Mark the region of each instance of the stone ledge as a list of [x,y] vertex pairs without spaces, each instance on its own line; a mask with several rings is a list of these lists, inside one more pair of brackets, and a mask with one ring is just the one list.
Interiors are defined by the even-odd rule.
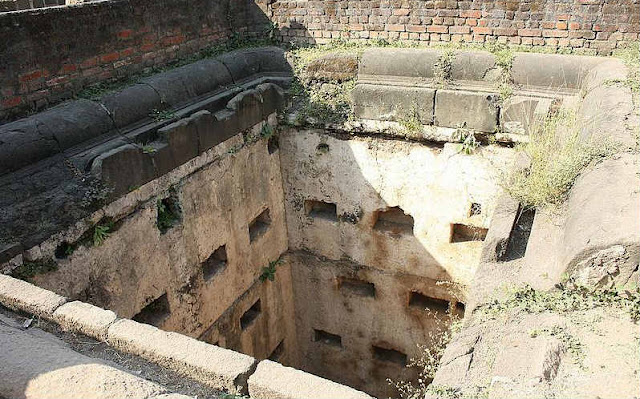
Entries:
[[102,341],[106,341],[108,327],[117,320],[117,315],[112,311],[103,309],[84,302],[77,301],[73,301],[60,306],[53,314],[53,320],[65,329],[70,331],[79,332]]
[[108,343],[119,350],[139,356],[194,379],[213,388],[221,389],[234,393],[247,393],[247,378],[254,368],[256,361],[252,357],[226,349],[220,348],[177,333],[163,331],[155,327],[130,320],[120,320],[109,326],[107,338]]
[[362,392],[340,384],[293,368],[287,367],[273,361],[265,360],[259,363],[255,372],[248,380],[250,398],[256,399],[291,399],[308,398],[319,399],[323,398],[358,399],[372,399],[372,397]]
[[29,283],[6,275],[0,275],[0,302],[4,305],[14,310],[27,312],[48,319],[52,319],[53,314],[56,309],[66,302],[66,298],[47,290],[45,290]]

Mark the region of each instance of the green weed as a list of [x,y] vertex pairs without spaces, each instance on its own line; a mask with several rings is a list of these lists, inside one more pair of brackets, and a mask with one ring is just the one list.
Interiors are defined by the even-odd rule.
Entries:
[[263,282],[267,280],[272,281],[276,280],[275,279],[276,267],[283,262],[279,259],[274,261],[269,262],[268,266],[262,268],[262,272],[260,276],[260,281]]
[[57,263],[53,259],[49,258],[50,259],[44,259],[33,261],[24,261],[22,265],[18,266],[17,268],[12,271],[12,276],[19,279],[27,281],[34,277],[34,276],[52,271],[57,270]]
[[111,232],[113,228],[113,223],[109,221],[105,221],[107,222],[100,223],[94,226],[92,234],[92,242],[93,246],[99,246],[103,244],[105,240],[109,237]]

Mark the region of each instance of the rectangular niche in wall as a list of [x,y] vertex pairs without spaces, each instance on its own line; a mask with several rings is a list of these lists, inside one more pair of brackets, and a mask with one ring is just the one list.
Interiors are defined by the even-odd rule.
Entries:
[[254,219],[249,225],[249,230],[250,242],[254,241],[263,235],[268,229],[271,223],[270,213],[268,207]]
[[399,351],[393,349],[389,349],[373,345],[372,347],[373,353],[375,359],[396,364],[405,368],[407,364],[407,355]]
[[369,282],[357,279],[344,277],[338,277],[338,286],[341,291],[365,297],[375,297],[375,285]]
[[283,354],[284,354],[284,339],[279,342],[279,343],[269,356],[268,359],[277,362],[281,359]]
[[337,347],[338,348],[342,348],[341,336],[334,334],[321,330],[314,329],[314,334],[313,338],[314,342],[319,342],[329,346]]
[[376,212],[375,217],[374,230],[389,232],[393,234],[410,234],[413,232],[414,220],[412,216],[405,214],[401,208],[397,207],[393,207],[385,210],[380,210]]
[[447,312],[449,308],[449,301],[441,299],[430,297],[418,292],[412,291],[409,297],[409,307],[416,308],[422,310],[429,310],[433,312]]
[[246,330],[257,318],[261,312],[261,302],[259,298],[242,316],[240,320],[241,329]]
[[336,204],[322,201],[310,200],[306,200],[304,204],[305,214],[307,216],[316,219],[322,219],[330,221],[338,221]]
[[453,243],[463,242],[478,241],[483,241],[486,237],[488,229],[480,227],[461,224],[451,224],[451,231],[450,242]]
[[222,245],[213,252],[209,257],[202,265],[203,276],[205,280],[209,280],[213,278],[218,273],[225,269],[227,262],[226,246]]
[[147,305],[137,314],[132,318],[135,321],[156,326],[166,319],[170,314],[169,304],[166,293],[165,293]]

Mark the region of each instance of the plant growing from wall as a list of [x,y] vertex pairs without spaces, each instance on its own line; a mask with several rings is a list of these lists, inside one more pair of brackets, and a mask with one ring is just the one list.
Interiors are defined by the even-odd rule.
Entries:
[[57,270],[57,263],[53,259],[49,258],[47,259],[41,259],[33,261],[25,261],[19,266],[12,271],[12,276],[19,279],[27,281],[34,277],[34,276],[52,271]]
[[109,221],[105,221],[107,222],[102,222],[95,225],[93,229],[92,236],[92,242],[93,246],[99,246],[103,244],[105,240],[109,237],[111,232],[113,228],[113,222]]
[[[461,321],[458,316],[454,313],[449,312],[444,316],[432,311],[428,311],[430,318],[433,318],[436,328],[429,332],[429,345],[418,345],[421,354],[419,358],[411,359],[407,367],[416,368],[418,371],[418,377],[417,382],[386,380],[397,389],[400,398],[405,399],[423,399],[427,393],[435,394],[434,389],[444,392],[449,390],[445,387],[434,387],[430,385],[440,365],[440,361],[447,346],[454,336],[461,329]],[[444,396],[453,398],[459,396]]]
[[453,63],[455,59],[456,54],[454,49],[450,48],[445,48],[438,59],[438,60],[434,66],[434,78],[435,84],[439,87],[445,87],[452,79],[452,69]]
[[181,209],[175,192],[172,188],[170,197],[157,200],[157,218],[156,225],[162,234],[166,233],[171,228],[181,219]]
[[500,102],[503,103],[513,95],[511,70],[513,65],[514,55],[510,47],[502,43],[494,43],[489,49],[494,56],[496,65],[500,71],[498,82],[498,90],[500,98]]
[[420,121],[417,109],[414,106],[409,114],[397,121],[400,125],[409,135],[414,136],[422,131],[423,126],[421,121]]
[[530,162],[530,167],[504,173],[502,180],[502,185],[506,192],[525,206],[532,207],[557,206],[565,200],[575,180],[585,167],[595,161],[600,160],[615,153],[619,146],[596,135],[586,140],[581,137],[581,127],[577,120],[575,111],[560,110],[546,119],[539,128],[531,133],[529,142],[515,147],[524,154]]
[[480,142],[477,140],[473,131],[465,128],[466,127],[458,127],[454,133],[453,132],[452,138],[455,142],[459,143],[459,151],[467,155],[470,155],[474,153],[476,149],[480,146]]
[[262,268],[262,272],[260,276],[260,281],[263,282],[267,280],[272,281],[276,280],[275,279],[276,267],[280,264],[282,263],[282,259],[280,259],[273,261],[269,262],[268,266]]

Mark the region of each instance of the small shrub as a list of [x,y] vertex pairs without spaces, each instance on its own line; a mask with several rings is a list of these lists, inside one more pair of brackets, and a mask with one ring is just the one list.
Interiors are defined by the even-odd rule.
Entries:
[[422,123],[419,118],[418,112],[414,107],[409,114],[397,121],[405,132],[411,135],[415,135],[421,132],[423,127]]
[[93,246],[99,246],[103,244],[105,240],[109,237],[113,227],[113,223],[108,221],[106,222],[100,223],[94,226],[92,234],[92,240]]
[[470,155],[474,153],[476,149],[480,146],[480,142],[475,138],[475,134],[470,130],[461,127],[457,128],[452,137],[453,141],[460,143],[459,151],[467,155]]
[[158,122],[175,118],[175,116],[176,116],[174,112],[170,110],[159,110],[154,108],[150,113],[149,115],[154,121]]
[[157,218],[156,225],[162,234],[166,233],[171,228],[181,219],[181,209],[175,192],[172,192],[170,196],[166,198],[157,201]]
[[434,67],[434,77],[436,85],[442,87],[447,85],[452,79],[452,70],[453,62],[455,59],[455,49],[448,48],[443,51]]
[[276,267],[283,261],[280,259],[277,260],[269,262],[268,266],[262,268],[262,273],[260,276],[260,281],[263,282],[267,280],[272,281],[276,280],[275,279]]
[[34,276],[52,271],[57,270],[57,263],[53,259],[49,258],[50,259],[44,259],[33,261],[24,261],[23,264],[14,269],[12,273],[12,276],[19,279],[27,281],[34,277]]
[[576,120],[575,112],[560,111],[555,115],[547,118],[540,128],[530,133],[530,141],[515,147],[520,151],[524,153],[531,163],[528,168],[505,174],[501,180],[505,191],[525,206],[537,208],[552,205],[559,205],[565,200],[575,180],[585,167],[591,163],[615,153],[617,146],[610,142],[595,137],[585,141],[580,136],[581,130]]

